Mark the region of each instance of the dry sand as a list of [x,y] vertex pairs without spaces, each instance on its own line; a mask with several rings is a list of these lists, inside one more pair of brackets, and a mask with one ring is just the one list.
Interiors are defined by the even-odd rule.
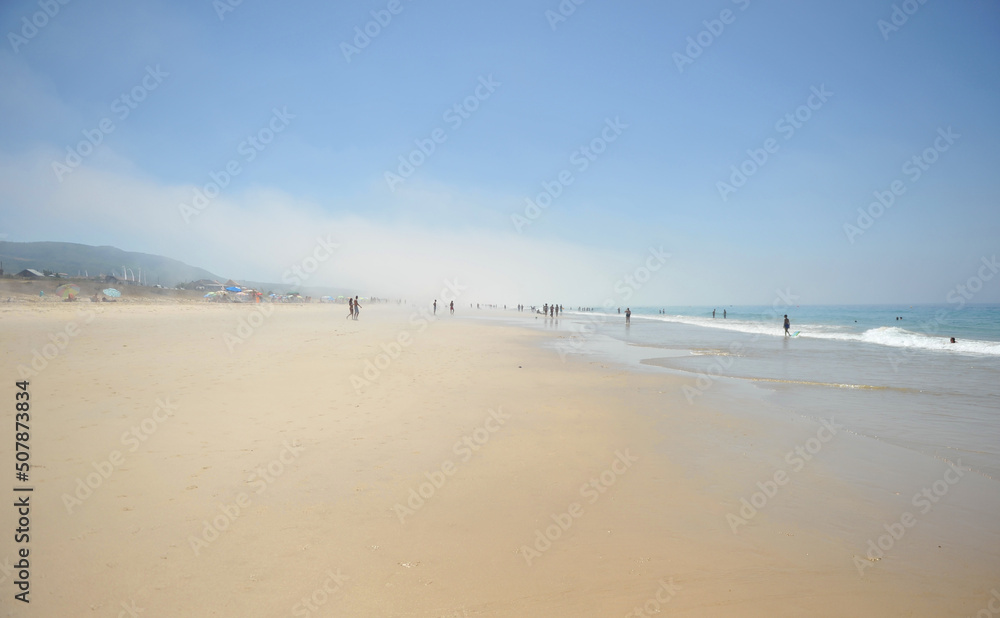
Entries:
[[[990,577],[959,556],[952,561],[968,568],[925,570],[886,558],[860,576],[852,561],[862,549],[830,531],[824,505],[763,509],[735,534],[727,521],[741,494],[769,476],[740,466],[742,454],[754,440],[796,445],[818,434],[819,425],[804,423],[776,430],[766,419],[742,415],[739,397],[692,406],[682,397],[680,378],[661,372],[635,372],[591,358],[565,359],[541,344],[557,335],[518,326],[444,315],[427,323],[414,310],[366,305],[359,321],[345,321],[343,305],[260,306],[200,304],[0,303],[0,371],[4,426],[0,462],[12,467],[14,382],[37,350],[41,356],[31,377],[31,606],[14,601],[16,574],[0,570],[3,616],[129,616],[128,608],[142,608],[141,616],[615,616],[638,615],[719,616],[932,616],[973,614],[987,603]],[[789,497],[823,495],[837,510],[850,513],[858,499],[852,489],[819,464],[806,467],[781,489]],[[0,561],[14,562],[14,509],[0,509]],[[377,357],[391,342],[403,340],[395,359]],[[383,367],[362,385],[367,360]]]

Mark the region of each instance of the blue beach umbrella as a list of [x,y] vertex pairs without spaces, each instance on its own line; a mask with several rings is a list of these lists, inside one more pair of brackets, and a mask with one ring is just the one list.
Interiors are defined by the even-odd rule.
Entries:
[[241,288],[233,286],[225,288],[227,291],[236,292],[240,292],[241,290]]

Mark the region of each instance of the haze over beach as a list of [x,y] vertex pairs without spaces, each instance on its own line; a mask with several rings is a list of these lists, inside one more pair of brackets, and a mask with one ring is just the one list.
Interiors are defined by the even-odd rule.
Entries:
[[581,0],[479,4],[394,0],[298,5],[222,0],[129,3],[16,0],[0,11],[0,393],[4,411],[0,468],[14,474],[0,522],[0,616],[652,616],[987,616],[1000,615],[1000,261],[1000,153],[1000,6],[915,0],[777,6],[752,0],[611,3]]
[[[36,2],[6,3],[2,15],[8,43],[2,54],[0,197],[6,241],[61,240],[167,255],[236,278],[277,281],[322,235],[342,244],[339,256],[314,275],[318,281],[408,294],[434,294],[445,277],[465,278],[477,293],[497,300],[549,294],[575,306],[603,301],[614,282],[637,267],[650,246],[672,254],[669,269],[637,294],[645,304],[769,303],[775,287],[790,287],[807,303],[937,303],[996,249],[996,191],[997,9],[991,2],[949,7],[916,2],[899,18],[898,3],[851,2],[825,6],[777,7],[751,2],[564,6],[510,1],[499,6],[422,5],[404,0],[386,16],[386,3],[289,8],[204,2],[108,4],[89,10],[66,3],[31,37]],[[860,236],[845,232],[897,180],[900,192]],[[732,193],[733,172],[767,145],[776,150]],[[518,231],[512,222],[551,187],[552,204]],[[220,193],[187,219],[179,206],[194,207],[197,191],[211,194],[214,181]],[[400,174],[400,156],[419,164],[402,182],[387,182],[386,173]],[[995,303],[1000,297],[994,286],[975,300]]]

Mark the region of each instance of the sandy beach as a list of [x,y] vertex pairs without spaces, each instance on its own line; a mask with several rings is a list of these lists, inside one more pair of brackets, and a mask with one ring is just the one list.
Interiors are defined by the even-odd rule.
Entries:
[[[358,321],[345,320],[342,305],[20,303],[0,304],[0,363],[6,436],[13,432],[16,380],[29,379],[31,470],[31,606],[13,602],[16,557],[2,544],[3,616],[263,616],[751,616],[970,616],[987,606],[1000,576],[996,554],[997,526],[984,515],[998,503],[994,482],[953,471],[942,462],[925,472],[946,479],[949,494],[924,516],[910,506],[912,472],[903,458],[879,463],[855,437],[816,422],[780,423],[755,408],[751,397],[721,385],[691,406],[682,394],[683,379],[660,369],[635,370],[597,357],[558,355],[551,347],[564,333],[534,329],[534,318],[507,312],[448,315],[394,306],[365,306]],[[866,541],[891,529],[903,531],[880,560],[865,560]],[[0,510],[5,539],[17,525],[15,510]],[[893,526],[907,510],[916,512],[916,526]],[[5,466],[15,461],[11,438],[0,449]],[[805,448],[801,465],[785,454]],[[744,497],[758,506],[741,512]]]

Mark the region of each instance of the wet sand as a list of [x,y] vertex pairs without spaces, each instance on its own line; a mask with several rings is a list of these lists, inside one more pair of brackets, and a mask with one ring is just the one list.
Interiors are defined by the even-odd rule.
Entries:
[[[411,308],[365,305],[359,321],[344,320],[344,305],[263,306],[179,304],[0,304],[0,392],[12,403],[20,371],[31,374],[32,519],[30,608],[12,600],[14,574],[2,569],[5,616],[116,616],[138,607],[148,616],[590,616],[663,615],[818,616],[975,615],[1000,583],[995,526],[982,521],[978,510],[995,500],[995,482],[965,477],[880,558],[859,570],[855,559],[909,507],[915,477],[884,450],[869,458],[864,444],[812,422],[785,423],[758,412],[752,395],[721,387],[692,405],[683,398],[681,377],[650,371],[636,372],[594,357],[561,357],[544,344],[563,334],[440,314],[435,321]],[[0,564],[13,563],[14,510],[0,510]],[[740,525],[740,499],[768,489],[778,469],[788,478]],[[822,445],[798,471],[784,458],[788,451]],[[3,441],[0,459],[13,463],[12,439]],[[13,427],[13,406],[5,406],[4,425]],[[896,481],[898,497],[883,494]]]

